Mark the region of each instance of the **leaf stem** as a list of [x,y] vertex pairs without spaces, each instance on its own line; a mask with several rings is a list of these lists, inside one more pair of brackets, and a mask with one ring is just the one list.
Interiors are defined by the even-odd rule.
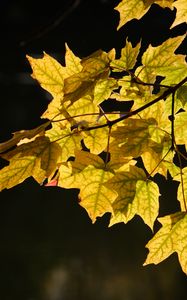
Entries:
[[175,118],[174,113],[174,106],[175,94],[175,90],[172,94],[172,104],[171,119],[171,135],[172,141],[171,150],[174,150],[175,137],[174,134],[174,122]]
[[182,170],[182,165],[180,153],[178,151],[176,147],[176,150],[179,162],[180,168],[180,173],[181,181],[182,193],[184,206],[186,213],[187,211],[187,206],[184,190],[184,184]]

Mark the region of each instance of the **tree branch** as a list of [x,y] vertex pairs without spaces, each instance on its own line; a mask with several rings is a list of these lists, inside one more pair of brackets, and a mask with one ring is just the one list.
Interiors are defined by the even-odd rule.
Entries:
[[166,91],[163,92],[163,94],[146,104],[135,110],[131,112],[126,113],[126,114],[121,117],[111,121],[109,121],[106,123],[101,125],[89,127],[84,129],[86,131],[95,130],[93,129],[101,128],[109,126],[113,126],[113,125],[126,119],[130,117],[139,113],[149,107],[163,99],[167,98],[170,95],[175,93],[179,87],[183,85],[183,84],[187,82],[187,77],[184,78],[184,79],[174,86],[169,87]]

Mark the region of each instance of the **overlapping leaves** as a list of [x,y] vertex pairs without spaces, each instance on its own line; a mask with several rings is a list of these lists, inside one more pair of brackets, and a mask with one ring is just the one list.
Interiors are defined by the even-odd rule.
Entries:
[[[177,199],[180,203],[181,211],[158,219],[161,224],[161,228],[147,244],[149,251],[145,264],[160,262],[176,251],[183,271],[187,274],[187,219],[186,215],[187,207],[187,172],[186,167],[182,169],[181,158],[187,159],[178,149],[179,144],[187,146],[187,114],[186,110],[187,96],[186,84],[187,69],[184,55],[176,54],[176,50],[184,40],[185,35],[168,39],[155,48],[150,44],[141,56],[141,42],[133,46],[127,39],[118,58],[113,48],[109,53],[99,50],[87,57],[82,59],[75,55],[66,43],[64,65],[45,52],[41,58],[34,58],[27,55],[28,60],[32,69],[32,77],[51,95],[52,99],[47,108],[42,114],[43,124],[31,130],[23,130],[19,132],[15,132],[10,140],[0,144],[0,155],[8,163],[0,172],[0,190],[13,187],[31,176],[39,183],[48,186],[57,186],[68,189],[74,188],[79,190],[79,203],[87,212],[93,223],[106,213],[111,213],[110,226],[120,222],[127,223],[137,215],[153,230],[155,221],[159,213],[159,188],[154,179],[154,175],[159,173],[166,178],[170,175],[178,184]],[[149,9],[153,3],[172,9],[176,7],[176,18],[172,27],[186,21],[186,0],[166,0],[160,1],[146,0],[122,0],[115,8],[120,14],[119,28],[134,18],[140,19]],[[114,98],[119,104],[124,101],[134,100],[131,112],[119,110],[105,111],[102,104]],[[161,85],[157,84],[158,75],[162,77]],[[174,163],[176,154],[178,158],[179,164]]]

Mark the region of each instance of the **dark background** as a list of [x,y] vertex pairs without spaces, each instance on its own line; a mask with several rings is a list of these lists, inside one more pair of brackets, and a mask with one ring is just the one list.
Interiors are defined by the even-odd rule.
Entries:
[[[151,231],[138,216],[127,224],[117,224],[108,229],[109,215],[107,214],[92,224],[85,210],[78,205],[76,190],[65,190],[55,187],[41,187],[30,178],[17,187],[1,192],[0,197],[0,299],[7,300],[96,300],[134,300],[145,299],[154,300],[158,299],[169,300],[182,299],[187,292],[187,284],[186,275],[182,272],[175,254],[157,266],[141,267],[148,253],[144,246],[152,236]],[[148,44],[157,45],[170,36],[174,36],[185,33],[186,25],[181,25],[169,31],[169,27],[175,16],[175,11],[163,10],[154,5],[141,21],[133,20],[117,32],[118,13],[113,9],[120,1],[108,0],[51,1],[26,1],[0,0],[0,32],[1,36],[0,57],[1,116],[0,121],[0,142],[10,138],[12,132],[23,129],[31,129],[42,123],[40,116],[45,110],[49,102],[48,96],[30,76],[31,70],[26,58],[26,54],[42,56],[43,50],[64,64],[65,41],[77,56],[83,57],[99,49],[108,51],[115,46],[118,54],[120,49],[124,45],[127,35],[134,45],[142,38],[144,51]],[[160,215],[174,212],[179,208],[176,199],[176,185],[158,176],[157,180],[161,183]],[[186,40],[177,52],[186,54]]]

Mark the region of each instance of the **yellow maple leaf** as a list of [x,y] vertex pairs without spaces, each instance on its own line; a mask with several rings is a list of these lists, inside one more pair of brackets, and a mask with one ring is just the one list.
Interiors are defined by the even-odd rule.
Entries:
[[44,136],[40,136],[42,137],[37,137],[34,141],[27,143],[22,144],[15,149],[7,153],[2,155],[5,159],[9,161],[9,165],[3,168],[0,173],[0,191],[6,188],[10,188],[22,182],[27,178],[31,176],[39,183],[42,183],[45,178],[51,176],[55,171],[57,167],[58,156],[60,155],[61,151],[61,147],[55,143],[51,143],[49,139]]
[[179,212],[177,213],[160,218],[158,220],[162,225],[162,226],[152,239],[148,242],[146,246],[149,250],[149,253],[145,262],[144,261],[144,265],[151,264],[157,264],[161,262],[171,255],[172,253],[177,252],[178,256],[183,272],[187,274],[187,258],[186,254],[187,244],[187,216],[186,212]]
[[64,79],[63,75],[64,73],[63,69],[60,63],[55,59],[49,55],[44,52],[43,57],[41,58],[34,58],[28,55],[26,56],[33,70],[32,77],[38,81],[42,88],[43,88],[48,91],[48,92],[54,96],[59,94],[63,95]]
[[110,226],[119,222],[123,222],[126,223],[132,219],[136,213],[132,208],[133,202],[135,196],[136,190],[136,184],[138,180],[145,180],[146,178],[145,174],[143,170],[135,166],[129,166],[129,171],[123,172],[124,171],[116,172],[116,173],[113,178],[105,184],[113,190],[115,190],[118,194],[118,196],[114,202],[113,205],[114,214],[111,218],[110,222]]
[[2,153],[10,149],[16,145],[22,140],[26,138],[29,139],[35,138],[39,133],[40,135],[45,133],[45,130],[50,123],[51,122],[45,122],[45,123],[33,129],[28,130],[24,130],[18,131],[13,133],[13,137],[9,140],[5,142],[1,143],[0,144],[0,153]]
[[176,17],[171,27],[172,29],[175,26],[184,22],[187,22],[187,1],[185,0],[178,0],[174,2],[173,6],[177,9],[176,16]]
[[110,65],[113,69],[114,73],[115,71],[120,72],[125,71],[133,69],[136,63],[139,52],[141,45],[141,43],[139,43],[133,48],[131,43],[126,40],[126,42],[125,47],[121,49],[121,57],[118,59],[113,60]]
[[137,18],[135,19],[139,19],[148,11],[149,7],[145,7],[144,2],[143,0],[122,0],[115,8],[120,14],[120,21],[117,29],[121,28],[123,25],[132,19]]
[[58,185],[64,188],[76,188],[80,190],[79,197],[80,201],[80,205],[84,207],[88,213],[92,221],[95,222],[97,217],[100,217],[107,212],[113,213],[112,204],[117,196],[117,192],[106,186],[105,183],[115,175],[109,171],[105,169],[105,165],[101,158],[96,155],[83,151],[78,151],[76,157],[76,162],[70,162],[66,165],[62,165],[59,169],[60,177],[59,175]]

